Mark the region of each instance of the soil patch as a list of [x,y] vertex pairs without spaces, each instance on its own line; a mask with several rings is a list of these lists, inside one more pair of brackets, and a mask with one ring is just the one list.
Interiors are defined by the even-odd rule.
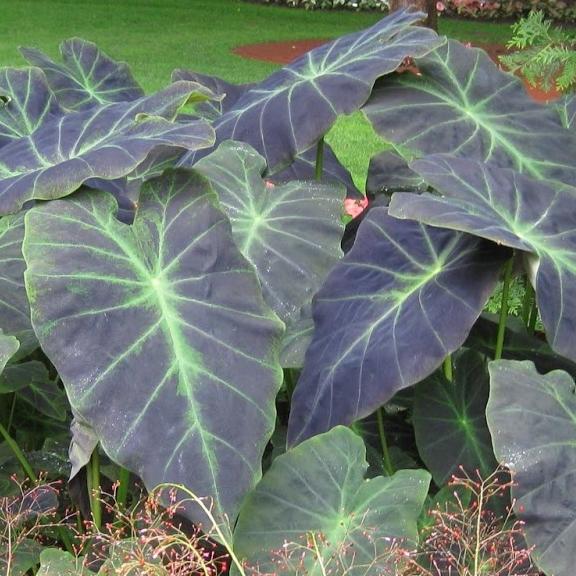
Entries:
[[[233,53],[245,58],[285,65],[309,51],[331,40],[328,39],[307,39],[291,41],[260,43],[240,46],[233,49]],[[474,47],[481,48],[486,51],[492,60],[498,64],[500,56],[509,52],[504,45],[498,44],[472,43]],[[547,92],[537,87],[533,87],[527,84],[528,91],[534,99],[541,102],[545,102],[557,99],[561,95],[555,90]]]
[[286,64],[307,52],[331,40],[328,39],[308,39],[304,40],[281,42],[273,42],[253,44],[241,46],[233,49],[233,53],[245,58],[281,64]]

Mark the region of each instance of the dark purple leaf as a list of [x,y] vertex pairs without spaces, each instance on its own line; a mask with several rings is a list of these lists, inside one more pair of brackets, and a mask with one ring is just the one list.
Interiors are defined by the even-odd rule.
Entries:
[[109,192],[114,195],[118,203],[118,220],[128,224],[132,223],[137,209],[141,186],[146,181],[161,174],[165,169],[173,167],[182,154],[182,148],[167,146],[158,146],[148,155],[146,159],[124,178],[114,180],[92,179],[86,181],[85,186]]
[[481,161],[504,168],[511,168],[538,179],[555,179],[573,186],[576,181],[576,133],[565,130],[556,111],[534,101],[527,93],[521,80],[499,70],[483,50],[467,48],[455,41],[449,42],[416,62],[422,76],[409,73],[383,79],[363,109],[376,131],[388,141],[405,147],[417,156],[444,153]]
[[[426,28],[413,26],[420,18],[421,14],[398,11],[368,29],[341,37],[309,52],[294,62],[276,72],[242,96],[233,108],[214,123],[218,143],[230,139],[248,143],[264,156],[270,173],[277,172],[289,165],[293,158],[312,147],[333,125],[338,115],[352,113],[365,103],[377,78],[395,71],[407,57],[422,56],[443,42],[434,32]],[[182,166],[192,166],[197,158],[194,153],[184,156]]]
[[490,363],[490,396],[486,413],[496,455],[500,463],[511,469],[514,480],[512,495],[515,501],[515,513],[523,523],[528,545],[535,547],[530,556],[545,573],[556,576],[573,576],[576,563],[576,500],[573,496],[573,487],[576,482],[576,401],[574,381],[567,373],[557,370],[544,375],[539,374],[531,362],[502,360]]
[[243,94],[256,85],[255,83],[239,84],[230,83],[216,76],[211,76],[183,69],[175,69],[172,74],[172,81],[190,81],[195,82],[207,88],[215,95],[215,99],[207,102],[200,103],[195,106],[195,112],[201,117],[211,121],[215,120],[232,108]]
[[492,443],[486,420],[485,413],[489,390],[489,377],[485,357],[472,350],[463,350],[453,356],[454,374],[454,381],[448,382],[441,369],[416,386],[416,391],[412,415],[415,435],[419,453],[438,486],[442,486],[462,467],[468,473],[472,474],[477,470],[485,477],[491,474],[497,466],[492,447]]
[[414,385],[434,371],[446,356],[461,346],[495,286],[506,251],[501,251],[492,244],[467,235],[398,220],[389,216],[386,208],[378,207],[371,210],[360,226],[354,247],[333,269],[314,301],[313,309],[315,332],[306,356],[304,368],[293,397],[289,428],[289,442],[293,444],[340,424],[349,424],[370,414],[387,401],[399,390]]
[[60,50],[63,62],[59,64],[38,49],[21,47],[21,54],[33,65],[43,70],[58,101],[65,108],[76,110],[83,110],[104,104],[134,101],[144,96],[144,92],[133,77],[127,65],[110,58],[93,43],[77,38],[72,38],[61,43]]
[[398,153],[392,150],[387,150],[372,157],[370,161],[366,186],[366,193],[374,196],[382,194],[389,195],[396,191],[421,191],[426,190],[427,186],[419,175],[409,168],[407,161]]
[[191,98],[194,92],[206,90],[195,83],[180,82],[172,85],[165,90],[131,103],[111,104],[83,112],[70,113],[60,119],[46,124],[32,135],[0,148],[0,214],[16,213],[28,200],[61,198],[75,191],[86,181],[93,178],[112,180],[125,176],[146,160],[151,152],[159,146],[175,146],[188,150],[210,146],[213,142],[213,130],[204,120],[184,125],[174,123],[162,117],[173,118],[181,106]]
[[20,138],[30,135],[47,122],[64,114],[53,94],[47,84],[45,76],[40,70],[33,68],[20,69],[12,68],[1,68],[0,73],[0,147]]
[[417,195],[402,193],[393,195],[389,211],[394,217],[415,219],[431,225],[467,232],[525,252],[532,283],[535,287],[538,305],[549,343],[555,351],[576,361],[576,196],[574,189],[530,179],[514,171],[494,168],[483,163],[438,155],[414,162],[411,167],[443,195],[437,196],[429,194]]
[[[242,498],[260,478],[262,454],[275,424],[275,399],[283,377],[276,355],[283,326],[264,302],[256,273],[235,247],[227,217],[216,207],[218,201],[204,178],[185,171],[170,171],[144,185],[137,215],[132,227],[115,220],[116,205],[109,193],[89,190],[63,200],[37,205],[27,213],[24,252],[27,263],[26,279],[31,303],[33,324],[43,349],[60,374],[75,413],[96,436],[112,460],[139,475],[149,489],[163,482],[184,484],[198,496],[213,498],[214,512],[228,535]],[[192,504],[186,510],[192,521],[209,521],[199,507]]]

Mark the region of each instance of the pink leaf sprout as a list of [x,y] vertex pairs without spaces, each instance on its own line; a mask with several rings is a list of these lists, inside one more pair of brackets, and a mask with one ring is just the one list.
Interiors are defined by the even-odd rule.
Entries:
[[361,199],[346,199],[344,202],[345,212],[353,218],[357,217],[367,208],[368,204],[368,199],[365,197]]

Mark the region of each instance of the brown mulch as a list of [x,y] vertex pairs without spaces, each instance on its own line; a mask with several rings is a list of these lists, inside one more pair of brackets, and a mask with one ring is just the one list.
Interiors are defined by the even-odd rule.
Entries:
[[245,45],[233,49],[233,53],[245,58],[281,64],[286,64],[305,53],[329,41],[329,39],[309,39],[305,40],[282,42],[273,42]]
[[[308,39],[283,42],[270,42],[246,45],[237,47],[233,49],[233,53],[245,58],[252,59],[279,64],[286,64],[297,58],[310,50],[330,41],[329,39]],[[498,57],[508,52],[504,45],[497,44],[473,43],[474,47],[481,48],[486,51],[493,61],[499,62]],[[541,102],[550,101],[559,98],[559,93],[554,90],[547,92],[540,89],[527,85],[527,89],[534,99]]]
[[[233,53],[245,58],[280,64],[286,64],[310,50],[330,41],[330,39],[308,39],[301,40],[278,42],[272,42],[252,44],[237,47],[233,49]],[[484,49],[495,62],[498,62],[498,56],[508,53],[505,45],[478,43],[474,43],[474,46]]]

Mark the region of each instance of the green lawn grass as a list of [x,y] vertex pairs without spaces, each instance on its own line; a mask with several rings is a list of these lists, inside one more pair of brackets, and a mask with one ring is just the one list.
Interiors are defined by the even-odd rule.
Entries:
[[[231,53],[232,48],[249,43],[310,38],[331,38],[367,27],[383,16],[379,13],[332,12],[308,11],[248,3],[241,0],[0,0],[0,65],[20,66],[26,64],[17,51],[18,45],[35,46],[56,57],[61,39],[77,36],[93,41],[113,57],[128,62],[137,78],[147,91],[155,90],[167,84],[174,68],[186,68],[219,76],[234,82],[245,82],[263,79],[277,67],[264,62],[244,59]],[[345,164],[350,167],[358,184],[362,186],[370,156],[384,146],[359,114],[340,120],[328,138]],[[504,42],[509,38],[509,25],[449,20],[440,18],[440,32],[463,41]]]

